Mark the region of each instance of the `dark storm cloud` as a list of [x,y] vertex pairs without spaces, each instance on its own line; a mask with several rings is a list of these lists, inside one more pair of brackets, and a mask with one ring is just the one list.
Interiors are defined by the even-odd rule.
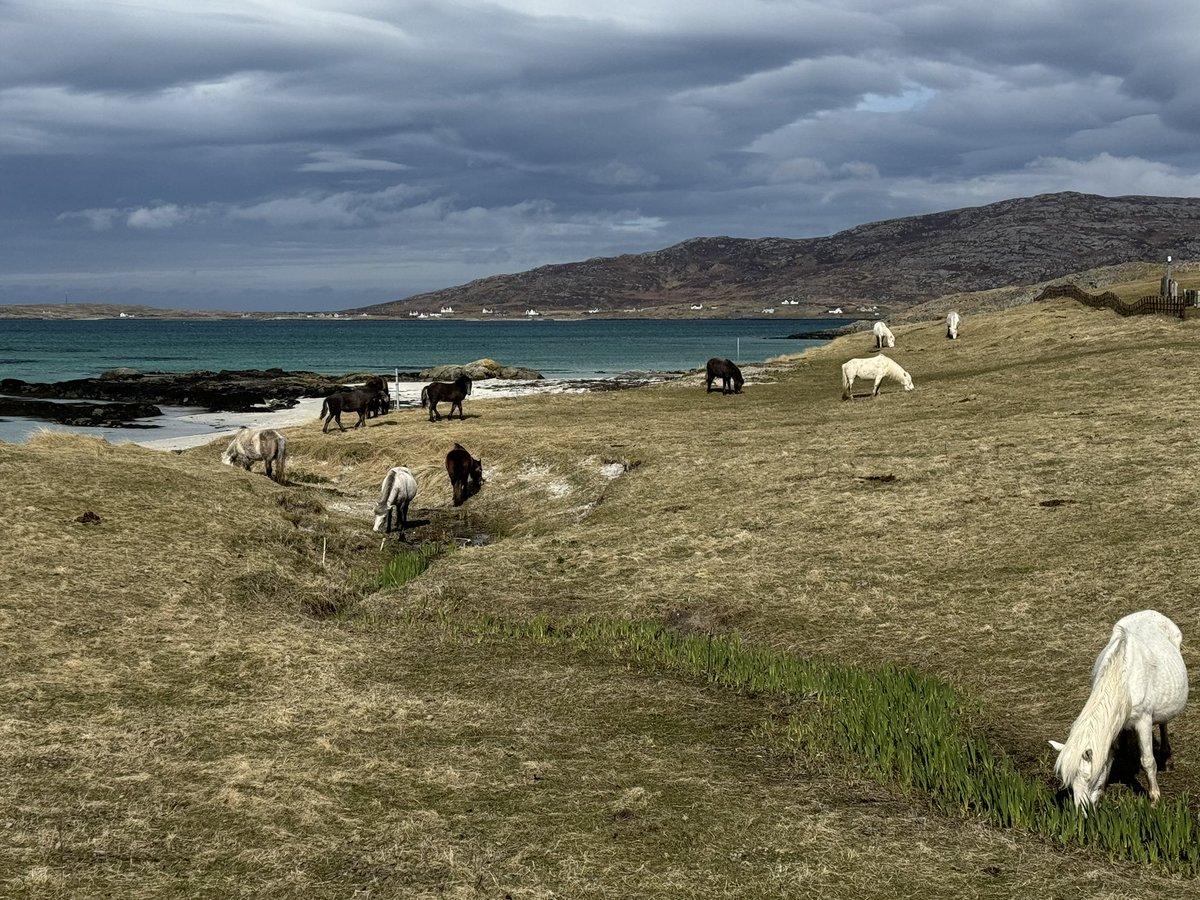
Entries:
[[727,2],[511,0],[425,3],[382,0],[139,0],[10,0],[0,6],[0,226],[0,301],[40,302],[71,290],[82,298],[210,306],[337,306],[385,299],[535,265],[660,247],[700,234],[816,236],[868,221],[1057,190],[1192,195],[1200,190],[1200,61],[1190,45],[1200,14],[1182,3],[1048,2]]

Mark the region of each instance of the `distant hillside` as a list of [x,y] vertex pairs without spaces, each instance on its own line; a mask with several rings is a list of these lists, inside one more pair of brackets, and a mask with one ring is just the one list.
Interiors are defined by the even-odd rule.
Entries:
[[664,250],[541,267],[517,274],[496,276],[400,300],[352,310],[377,315],[407,315],[412,311],[435,312],[448,305],[458,314],[479,315],[484,306],[502,315],[519,315],[531,307],[541,313],[581,313],[594,308],[609,314],[637,310],[647,315],[688,315],[693,305],[704,305],[702,314],[729,315],[756,313],[763,307],[809,315],[830,306],[879,306],[885,311],[898,311],[949,294],[1040,282],[1085,270],[1131,262],[1160,262],[1170,253],[1178,260],[1200,259],[1200,198],[1126,197],[1111,198],[1077,193],[1057,193],[926,215],[865,224],[827,237],[807,239],[710,237],[692,239]]

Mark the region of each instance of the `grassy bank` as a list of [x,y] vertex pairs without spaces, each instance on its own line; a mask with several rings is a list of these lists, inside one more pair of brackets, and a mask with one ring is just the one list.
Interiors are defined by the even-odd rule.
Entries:
[[[216,446],[174,455],[55,436],[0,451],[7,496],[3,634],[5,846],[0,852],[0,884],[23,896],[351,896],[890,896],[1111,896],[1115,878],[1137,897],[1177,895],[1168,866],[1110,862],[1111,853],[937,803],[928,784],[910,784],[818,740],[811,724],[829,721],[813,693],[734,685],[595,645],[537,638],[520,623],[642,622],[666,635],[740,635],[741,647],[854,671],[906,671],[948,686],[965,704],[964,727],[1036,791],[1050,790],[1050,736],[1061,740],[1085,698],[1091,661],[1121,614],[1154,606],[1180,623],[1189,666],[1198,623],[1190,599],[1196,417],[1186,377],[1198,326],[1160,318],[1125,319],[1058,302],[965,319],[960,342],[945,342],[941,323],[898,327],[893,357],[914,375],[917,391],[842,404],[836,371],[845,358],[870,354],[870,336],[855,334],[755,374],[742,396],[706,395],[698,381],[609,395],[531,397],[468,405],[466,422],[427,423],[419,413],[392,416],[356,433],[320,435],[319,425],[291,430],[291,487],[218,466]],[[412,466],[420,484],[410,537],[453,549],[412,573],[368,530],[379,479],[395,464]],[[488,483],[465,507],[453,508],[441,460],[456,439],[483,459]],[[1199,795],[1195,726],[1187,715],[1175,730],[1177,770],[1161,776],[1165,806]],[[1141,799],[1116,786],[1112,806],[1129,809]],[[478,628],[484,619],[522,627]]]

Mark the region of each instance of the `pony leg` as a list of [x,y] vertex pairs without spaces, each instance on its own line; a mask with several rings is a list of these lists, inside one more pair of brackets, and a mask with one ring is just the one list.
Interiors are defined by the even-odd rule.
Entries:
[[872,396],[877,398],[879,391],[879,387],[882,380],[882,376],[875,379],[873,388],[873,392]]
[[1135,730],[1138,738],[1141,766],[1146,775],[1152,805],[1156,805],[1160,798],[1160,792],[1156,776],[1157,769],[1153,751],[1153,723],[1147,718],[1136,725]]
[[1164,772],[1174,768],[1171,762],[1172,753],[1168,736],[1167,723],[1160,723],[1160,736],[1159,755],[1162,761],[1161,768]]

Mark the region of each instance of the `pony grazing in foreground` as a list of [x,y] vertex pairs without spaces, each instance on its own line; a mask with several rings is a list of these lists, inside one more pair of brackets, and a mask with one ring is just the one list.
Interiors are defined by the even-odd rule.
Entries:
[[464,373],[453,382],[443,382],[435,381],[423,388],[421,394],[421,407],[429,407],[429,421],[441,420],[442,416],[436,411],[439,403],[445,401],[450,403],[450,411],[447,418],[453,418],[454,408],[458,408],[460,420],[465,418],[462,408],[462,402],[465,397],[471,394],[473,386],[472,378]]
[[1180,652],[1182,638],[1180,630],[1170,619],[1153,609],[1127,615],[1115,624],[1110,640],[1094,662],[1090,696],[1072,726],[1065,743],[1049,741],[1058,754],[1055,770],[1064,788],[1070,791],[1076,805],[1085,809],[1094,804],[1102,794],[1112,765],[1114,744],[1121,730],[1133,730],[1138,740],[1141,766],[1147,777],[1151,802],[1156,804],[1160,797],[1153,746],[1153,731],[1156,724],[1160,727],[1160,747],[1165,763],[1170,754],[1166,725],[1185,708],[1188,692],[1188,674]]
[[285,436],[277,430],[266,428],[252,429],[243,425],[222,455],[221,462],[227,465],[241,465],[246,471],[250,471],[252,464],[258,461],[264,461],[267,476],[278,483],[284,483],[287,448]]
[[714,380],[718,378],[722,380],[722,394],[740,393],[744,383],[744,379],[739,367],[732,360],[719,358],[711,358],[706,365],[706,393],[711,392]]
[[887,348],[894,348],[895,344],[895,339],[893,334],[884,322],[877,321],[873,323],[872,332],[875,337],[875,345],[876,349],[883,349],[886,341]]
[[408,467],[401,466],[390,469],[381,486],[380,498],[375,510],[374,531],[386,534],[398,529],[400,538],[404,540],[404,532],[407,525],[408,507],[417,494],[417,482]]
[[911,376],[905,370],[889,357],[881,354],[875,357],[851,359],[841,366],[842,376],[842,400],[853,399],[852,388],[856,378],[870,379],[874,380],[872,397],[878,396],[880,383],[887,376],[900,383],[906,391],[912,391],[914,387]]
[[482,461],[473,457],[461,444],[456,442],[452,450],[448,452],[445,463],[453,491],[453,504],[459,506],[481,489],[483,478]]
[[946,335],[947,339],[954,340],[958,339],[958,329],[961,317],[957,311],[952,310],[947,314],[946,321],[947,331]]

